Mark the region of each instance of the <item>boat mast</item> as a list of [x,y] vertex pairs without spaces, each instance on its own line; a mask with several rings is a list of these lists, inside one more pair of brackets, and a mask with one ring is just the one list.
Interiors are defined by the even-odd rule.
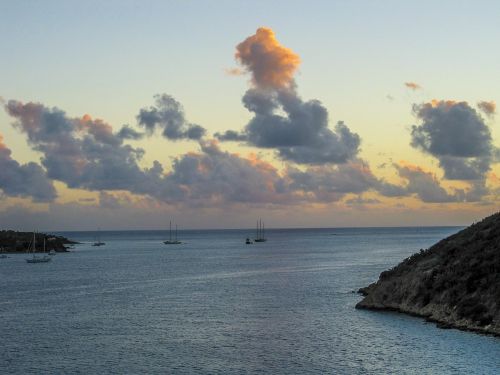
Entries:
[[175,226],[175,241],[177,241],[177,223]]
[[170,220],[169,231],[169,239],[171,242],[172,238],[172,225]]

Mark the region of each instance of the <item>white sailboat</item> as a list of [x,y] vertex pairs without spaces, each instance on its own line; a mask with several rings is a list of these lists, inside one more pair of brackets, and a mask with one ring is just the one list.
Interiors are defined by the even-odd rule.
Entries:
[[266,242],[267,240],[265,237],[265,232],[264,223],[259,218],[259,221],[257,222],[256,239],[255,237],[254,242]]
[[183,243],[177,239],[177,224],[175,227],[175,236],[176,237],[172,238],[172,224],[170,220],[169,233],[169,240],[164,241],[163,243],[167,245],[171,245],[180,244]]
[[31,250],[33,254],[32,258],[26,258],[26,262],[29,263],[45,263],[51,261],[52,258],[45,254],[45,236],[44,237],[44,244],[43,251],[44,255],[42,256],[38,256],[35,254],[36,250],[36,235],[34,231],[33,233],[33,240],[29,250]]
[[100,236],[100,229],[99,227],[97,237],[95,242],[91,245],[94,246],[101,246],[105,245],[105,243],[101,241]]

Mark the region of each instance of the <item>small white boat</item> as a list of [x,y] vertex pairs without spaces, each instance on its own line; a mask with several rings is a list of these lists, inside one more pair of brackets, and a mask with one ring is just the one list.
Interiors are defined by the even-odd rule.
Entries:
[[35,254],[36,250],[36,236],[34,231],[33,236],[33,240],[29,250],[31,250],[33,254],[32,258],[26,258],[26,262],[29,263],[45,263],[51,261],[52,259],[51,257],[45,254],[45,236],[44,239],[44,255],[42,256],[38,256]]
[[47,254],[51,256],[56,255],[56,251],[53,249],[49,251],[50,252]]

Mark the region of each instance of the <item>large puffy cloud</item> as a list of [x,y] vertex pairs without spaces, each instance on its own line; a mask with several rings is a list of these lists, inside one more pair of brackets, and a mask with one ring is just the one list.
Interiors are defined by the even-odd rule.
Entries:
[[[185,203],[193,205],[207,205],[231,203],[258,203],[291,204],[303,201],[338,199],[326,197],[324,192],[333,193],[340,197],[349,192],[358,192],[366,189],[360,187],[356,177],[342,181],[355,172],[355,167],[352,171],[347,167],[323,171],[328,175],[320,177],[320,170],[309,169],[305,176],[298,172],[281,173],[269,164],[255,157],[248,158],[222,151],[215,141],[200,141],[200,153],[191,152],[174,159],[171,171],[167,174],[159,162],[155,161],[150,169],[138,166],[144,151],[124,143],[123,129],[114,134],[110,125],[101,120],[92,119],[89,115],[78,118],[71,118],[58,108],[49,108],[37,103],[23,103],[10,100],[6,105],[7,113],[17,120],[13,125],[26,135],[32,148],[42,154],[41,162],[50,178],[64,182],[70,187],[98,191],[124,190],[134,194],[147,195],[168,203]],[[313,186],[304,181],[315,174],[320,186],[314,191]],[[110,196],[101,193],[101,201],[111,202]]]
[[290,180],[290,188],[294,190],[300,190],[305,192],[314,194],[316,199],[322,201],[337,201],[349,193],[354,193],[358,194],[378,187],[379,182],[366,165],[360,161],[356,161],[351,163],[335,166],[321,166],[309,167],[304,171],[294,168],[290,168],[288,172],[288,176]]
[[48,108],[39,103],[23,103],[11,100],[6,105],[7,113],[16,119],[14,126],[27,135],[28,141],[32,148],[42,154],[41,162],[47,171],[48,177],[65,183],[72,188],[81,188],[90,190],[139,189],[140,185],[144,184],[153,177],[154,173],[140,168],[137,164],[145,152],[139,148],[134,148],[123,143],[123,139],[113,133],[110,125],[100,120],[93,120],[90,116],[86,115],[81,118],[70,118],[62,111],[56,108]]
[[411,131],[411,145],[437,158],[445,173],[445,178],[452,180],[484,180],[486,174],[490,169],[491,161],[496,151],[492,143],[492,139],[490,130],[476,110],[469,106],[467,102],[435,101],[414,106],[414,112],[417,118],[422,121],[420,125],[413,125]]
[[377,178],[372,172],[368,165],[362,160],[357,159],[344,164],[334,165],[312,166],[302,170],[292,167],[288,168],[286,175],[289,184],[289,188],[294,191],[300,191],[309,195],[312,201],[319,201],[326,202],[337,201],[349,194],[361,194],[369,191],[378,192],[380,195],[388,197],[400,197],[407,196],[411,194],[407,186],[393,184],[382,179]]
[[259,28],[255,35],[251,36],[237,46],[236,58],[245,69],[251,74],[253,87],[246,92],[242,100],[245,106],[254,116],[241,133],[230,130],[222,134],[216,134],[217,138],[224,141],[245,141],[256,147],[276,149],[280,158],[302,164],[316,165],[328,163],[344,163],[355,158],[359,151],[360,137],[354,133],[342,122],[337,123],[334,130],[328,127],[328,112],[319,100],[303,101],[297,93],[293,77],[300,61],[299,57],[291,50],[279,44],[274,35],[273,31],[267,28]]
[[485,185],[484,179],[471,182],[468,189],[461,189],[453,188],[451,192],[442,187],[440,181],[434,173],[427,171],[420,167],[406,163],[393,164],[402,179],[406,181],[407,184],[398,188],[405,190],[407,195],[411,194],[416,196],[422,201],[428,203],[472,202],[480,202],[489,192]]
[[272,29],[262,27],[257,30],[255,34],[247,38],[236,47],[236,58],[248,71],[252,73],[252,80],[257,87],[270,88],[279,88],[288,87],[293,84],[293,76],[300,63],[300,59],[298,55],[288,48],[284,47],[278,42]]
[[289,190],[284,179],[273,166],[255,157],[249,158],[244,158],[236,154],[232,154],[221,150],[215,141],[201,142],[201,153],[188,153],[174,160],[172,172],[167,177],[169,185],[174,186],[182,192],[180,200],[199,205],[210,205],[214,203],[232,202],[237,203],[292,203],[299,197]]
[[[373,191],[388,197],[399,197],[414,194],[426,202],[436,202],[475,201],[485,194],[485,185],[479,181],[468,191],[456,190],[452,195],[441,187],[434,176],[420,169],[403,166],[396,167],[400,177],[407,182],[404,186],[392,184],[376,177],[362,160],[353,158],[342,164],[313,165],[300,169],[289,165],[284,171],[279,171],[270,164],[254,156],[246,157],[226,152],[220,149],[216,141],[203,140],[199,142],[200,151],[187,153],[174,159],[169,172],[156,160],[149,169],[139,166],[144,150],[124,144],[123,128],[115,134],[109,124],[86,115],[81,118],[71,118],[58,108],[48,108],[40,104],[9,101],[5,107],[9,114],[16,119],[14,125],[26,135],[32,148],[41,153],[41,161],[50,178],[64,182],[70,187],[100,192],[99,200],[102,206],[116,208],[121,204],[120,191],[147,196],[168,204],[198,206],[213,206],[260,204],[290,205],[306,202],[331,202],[338,201],[349,195]],[[43,169],[32,162],[30,168],[38,173],[38,178],[45,178],[46,185],[40,182],[33,185],[50,186],[44,190],[37,187],[38,200],[54,199],[55,192]],[[24,168],[10,159],[10,152],[3,146],[0,156],[18,169]],[[337,135],[346,132],[345,139],[351,133],[340,124],[337,128]],[[22,178],[5,177],[1,180],[14,184]],[[34,194],[17,190],[20,196]],[[12,195],[8,187],[2,189]],[[2,168],[3,174],[9,168]],[[104,191],[112,191],[112,195]]]
[[206,130],[199,125],[190,123],[186,120],[182,105],[168,94],[155,95],[155,105],[148,108],[141,109],[137,117],[138,123],[145,128],[148,133],[152,134],[157,128],[162,129],[162,135],[168,139],[173,140],[187,139],[198,140],[205,136]]
[[52,183],[47,177],[45,171],[37,164],[32,162],[21,165],[11,157],[11,151],[3,142],[3,138],[0,134],[0,189],[5,196],[24,197],[32,197],[34,201],[41,202],[50,202],[56,198],[56,191]]
[[406,189],[411,194],[416,194],[423,202],[434,203],[438,203],[453,202],[457,201],[457,196],[450,194],[440,185],[439,181],[433,173],[424,171],[422,168],[408,164],[398,165],[394,165],[398,172],[400,177],[401,177],[407,181]]
[[145,195],[170,204],[184,204],[198,206],[214,206],[232,204],[298,204],[302,202],[319,202],[337,201],[349,193],[359,194],[368,190],[376,190],[383,194],[391,188],[394,195],[398,193],[398,187],[378,180],[364,163],[358,160],[335,166],[314,166],[301,170],[291,167],[281,172],[271,165],[254,156],[246,157],[222,151],[216,141],[200,141],[200,151],[187,153],[173,160],[170,172],[165,172],[163,166],[156,160],[150,168],[142,168],[138,164],[143,154],[142,150],[123,143],[123,134],[113,132],[111,126],[101,120],[96,120],[87,115],[80,118],[71,118],[57,108],[49,108],[37,103],[22,103],[10,100],[6,106],[8,113],[16,119],[14,125],[27,135],[29,144],[42,155],[41,161],[50,178],[64,182],[70,187],[100,192],[100,203],[107,207],[120,205],[120,201],[105,191],[123,191],[139,195]]

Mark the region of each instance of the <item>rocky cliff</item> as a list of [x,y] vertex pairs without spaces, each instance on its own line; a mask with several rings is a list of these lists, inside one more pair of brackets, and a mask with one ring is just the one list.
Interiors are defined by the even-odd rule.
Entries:
[[500,213],[497,213],[439,242],[426,250],[422,250],[408,258],[392,269],[381,273],[378,281],[360,290],[364,297],[355,307],[360,309],[391,310],[423,317],[435,322],[442,328],[455,328],[492,334],[500,336]]

